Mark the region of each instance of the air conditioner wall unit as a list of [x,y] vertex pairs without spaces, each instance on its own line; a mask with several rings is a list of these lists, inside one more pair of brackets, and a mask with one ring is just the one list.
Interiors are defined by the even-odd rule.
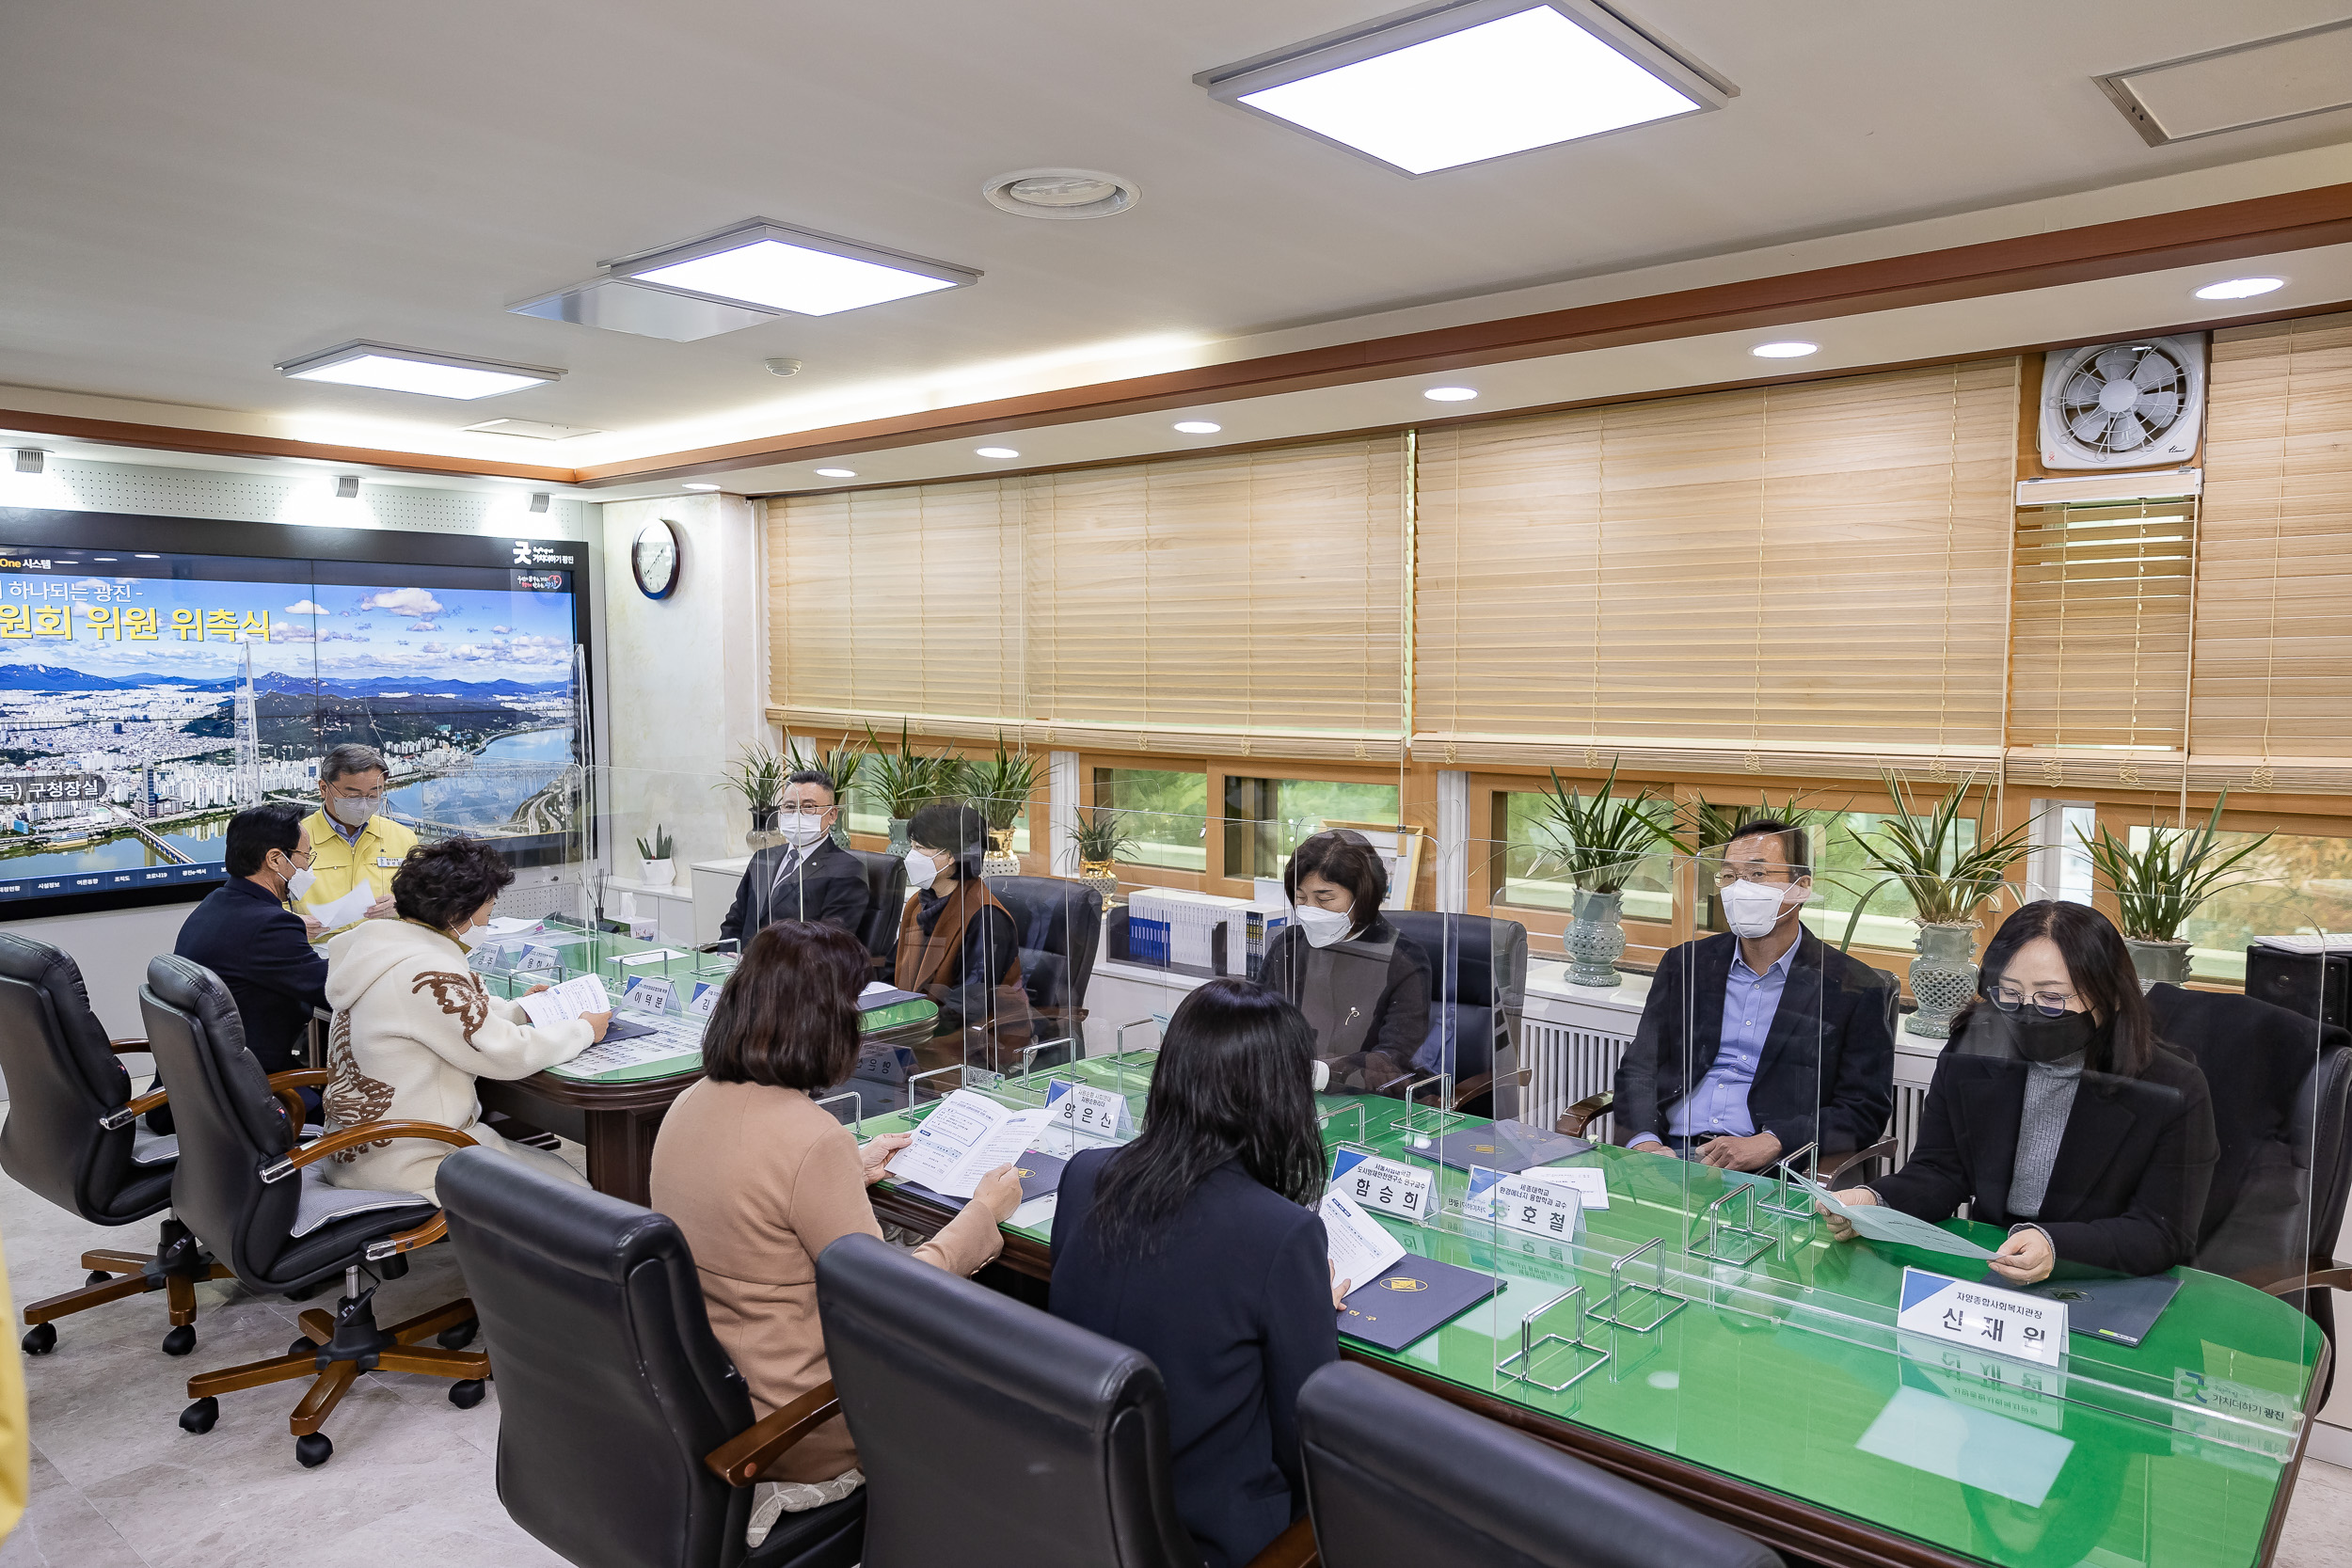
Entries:
[[2198,451],[2205,395],[2207,341],[2203,333],[2135,339],[2050,352],[2045,357],[2040,407],[2039,438],[2042,467],[2053,470],[2126,468],[2185,464]]

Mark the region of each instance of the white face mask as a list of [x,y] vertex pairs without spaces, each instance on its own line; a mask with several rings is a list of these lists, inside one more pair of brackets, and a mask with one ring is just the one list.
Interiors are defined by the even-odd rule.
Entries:
[[335,820],[347,827],[356,829],[364,826],[377,811],[381,801],[373,799],[356,799],[335,798],[325,800],[326,810]]
[[1306,940],[1313,946],[1319,948],[1327,947],[1346,937],[1353,927],[1353,921],[1347,913],[1309,906],[1296,906],[1293,912]]
[[917,891],[929,889],[937,878],[942,868],[930,855],[919,849],[912,849],[903,857],[910,887]]
[[1783,912],[1785,890],[1781,887],[1740,880],[1723,888],[1719,894],[1732,933],[1744,938],[1761,938],[1772,930]]
[[469,927],[453,933],[455,940],[469,952],[476,950],[488,936],[485,928]]
[[314,874],[309,867],[296,869],[286,881],[287,897],[297,901],[305,898],[316,880]]
[[820,816],[793,814],[785,814],[778,817],[778,831],[788,845],[796,848],[805,848],[817,843],[827,835],[827,830]]

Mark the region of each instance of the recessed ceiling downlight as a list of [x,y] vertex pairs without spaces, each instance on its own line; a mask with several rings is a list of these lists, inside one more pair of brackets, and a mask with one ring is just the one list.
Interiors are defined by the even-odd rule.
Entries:
[[1462,387],[1440,387],[1425,389],[1422,395],[1428,400],[1446,403],[1474,400],[1478,394],[1475,389]]
[[1179,433],[1189,435],[1205,435],[1217,433],[1222,429],[1218,423],[1203,420],[1183,420],[1175,423],[1173,429]]
[[1819,344],[1799,341],[1782,341],[1756,345],[1749,351],[1754,356],[1777,359],[1804,357],[1819,352]]
[[820,467],[814,470],[816,476],[831,479],[846,479],[857,477],[856,471],[841,467]]
[[1015,459],[1021,455],[1017,450],[1002,447],[992,446],[976,449],[977,455],[986,458],[1003,460]]
[[2207,300],[2233,300],[2251,297],[2272,292],[2283,286],[2284,279],[2273,277],[2254,277],[2229,279],[2207,285],[2194,291],[2196,297]]
[[1104,171],[1062,167],[1020,169],[985,182],[982,195],[991,205],[1016,215],[1051,219],[1081,219],[1111,215],[1130,210],[1139,202],[1139,190],[1133,181]]

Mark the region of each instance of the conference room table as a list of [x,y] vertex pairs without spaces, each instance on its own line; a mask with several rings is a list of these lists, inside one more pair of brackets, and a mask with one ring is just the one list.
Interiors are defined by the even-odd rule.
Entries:
[[[1398,1353],[1342,1338],[1343,1354],[1636,1481],[1750,1533],[1792,1558],[1840,1565],[2002,1564],[2007,1568],[2239,1568],[2270,1560],[2311,1424],[2296,1418],[2326,1372],[2328,1345],[2307,1318],[2281,1301],[2218,1275],[2183,1269],[2181,1289],[2137,1348],[2074,1334],[2056,1373],[1894,1332],[1895,1307],[1905,1265],[1975,1281],[1991,1277],[1948,1254],[1832,1239],[1819,1217],[1757,1212],[1715,1248],[1733,1257],[1762,1247],[1744,1264],[1692,1257],[1687,1250],[1709,1207],[1748,1178],[1604,1145],[1563,1163],[1603,1171],[1609,1206],[1585,1210],[1583,1240],[1571,1245],[1461,1216],[1467,1176],[1432,1159],[1437,1113],[1374,1097],[1319,1097],[1327,1141],[1438,1170],[1438,1224],[1380,1221],[1407,1251],[1492,1275],[1499,1292]],[[1538,1345],[1533,1371],[1546,1385],[1592,1370],[1558,1392],[1497,1370],[1522,1343],[1520,1321],[1581,1285],[1589,1303],[1581,1346]],[[1141,1119],[1149,1057],[1097,1057],[994,1090],[1005,1104],[1041,1102],[1051,1077],[1120,1088]],[[871,1196],[884,1221],[927,1235],[952,1217],[948,1207],[885,1181]],[[1051,1275],[1050,1217],[1007,1229],[1003,1263],[1041,1279]],[[1686,1304],[1639,1291],[1612,1303],[1612,1266],[1650,1240],[1661,1244],[1616,1275],[1661,1285]],[[906,1129],[931,1105],[863,1121],[864,1136]],[[1671,1314],[1644,1332],[1598,1321],[1612,1304],[1631,1323]],[[1996,1229],[1953,1220],[1946,1227],[1997,1246]],[[1565,1328],[1573,1303],[1537,1314],[1542,1331]],[[1478,1118],[1450,1117],[1444,1128],[1485,1126]],[[1734,1209],[1777,1191],[1765,1182]]]

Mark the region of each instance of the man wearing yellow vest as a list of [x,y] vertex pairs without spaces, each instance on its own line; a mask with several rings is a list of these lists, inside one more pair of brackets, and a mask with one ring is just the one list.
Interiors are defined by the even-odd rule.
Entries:
[[[303,820],[314,851],[310,866],[314,879],[296,910],[308,918],[364,884],[375,896],[362,918],[393,918],[396,912],[390,891],[395,871],[418,841],[415,832],[383,814],[388,780],[388,767],[376,749],[358,743],[333,747],[321,762],[320,782],[323,808]],[[358,923],[349,919],[337,927],[312,932],[312,941],[321,941]]]

